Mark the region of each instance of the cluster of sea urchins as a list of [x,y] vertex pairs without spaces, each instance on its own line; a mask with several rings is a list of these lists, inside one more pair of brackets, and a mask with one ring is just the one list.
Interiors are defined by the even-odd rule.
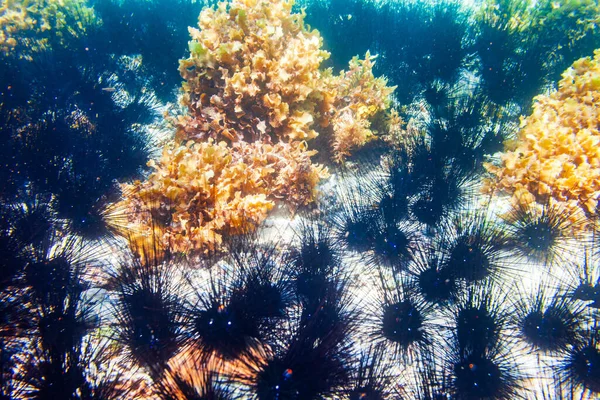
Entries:
[[[78,64],[84,49],[56,45],[79,38],[56,38],[55,48],[37,54],[35,78],[27,81],[32,65],[4,53],[3,60],[15,67],[1,77],[14,91],[35,88],[33,97],[2,96],[0,114],[8,133],[2,142],[8,165],[3,172],[0,235],[0,397],[42,399],[222,399],[245,398],[268,399],[447,399],[592,398],[600,393],[600,351],[596,311],[600,306],[600,280],[595,237],[584,242],[579,216],[555,203],[536,205],[518,204],[501,218],[494,213],[495,199],[477,195],[485,156],[498,151],[514,125],[489,98],[496,81],[516,74],[505,66],[497,73],[490,51],[515,61],[509,65],[552,69],[523,58],[521,48],[483,48],[487,38],[512,34],[507,26],[483,13],[480,37],[475,41],[483,79],[481,89],[456,86],[467,50],[462,45],[464,32],[447,18],[459,9],[441,7],[432,19],[455,29],[446,39],[456,51],[443,54],[452,68],[445,69],[423,49],[421,56],[401,62],[400,75],[423,69],[411,94],[424,99],[405,114],[418,121],[400,143],[389,143],[381,159],[359,165],[364,173],[343,175],[332,205],[321,204],[322,218],[315,221],[315,212],[302,217],[291,240],[270,241],[258,234],[223,235],[222,252],[205,252],[191,259],[151,234],[144,242],[97,241],[117,237],[105,222],[108,204],[115,194],[113,179],[129,179],[148,158],[149,141],[141,126],[153,120],[154,97],[146,95],[125,96],[128,76],[134,73],[92,39],[102,31],[89,26],[90,66]],[[495,102],[520,101],[524,109],[530,87],[519,87],[514,76],[511,91],[496,95]],[[149,71],[161,65],[147,40],[143,60]],[[392,9],[394,15],[427,13],[417,8]],[[150,86],[172,81],[153,71]],[[95,78],[96,67],[118,69]],[[586,250],[584,259],[576,259],[576,247]],[[111,7],[100,7],[109,24]],[[400,58],[399,51],[387,53],[387,60]],[[148,220],[158,224],[162,215],[152,214]]]
[[[2,350],[10,362],[2,366],[9,375],[2,388],[8,396],[88,398],[206,398],[317,398],[343,396],[354,398],[416,398],[515,399],[535,395],[535,389],[528,386],[531,370],[523,368],[523,362],[534,362],[544,372],[546,362],[555,367],[543,375],[552,382],[552,396],[598,393],[598,371],[594,366],[599,355],[594,327],[599,271],[589,260],[561,287],[546,279],[533,294],[523,286],[508,298],[506,283],[528,276],[525,268],[554,269],[555,265],[518,263],[520,249],[513,244],[501,222],[481,212],[457,211],[433,230],[415,219],[394,223],[394,229],[367,232],[365,248],[357,252],[342,225],[331,227],[308,219],[299,226],[292,243],[269,243],[252,234],[227,240],[228,253],[193,262],[167,251],[159,255],[148,248],[135,254],[124,248],[114,261],[100,261],[102,246],[85,244],[81,239],[47,234],[26,245],[23,231],[5,229],[2,236],[3,266],[3,299]],[[399,258],[377,244],[398,241],[401,234],[409,238]]]

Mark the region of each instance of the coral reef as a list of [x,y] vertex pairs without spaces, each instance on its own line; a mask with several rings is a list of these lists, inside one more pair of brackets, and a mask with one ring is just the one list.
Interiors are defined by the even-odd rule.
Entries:
[[557,91],[549,95],[536,96],[533,112],[530,116],[522,120],[522,126],[516,141],[507,147],[507,151],[501,155],[502,166],[487,164],[487,170],[497,177],[495,181],[488,181],[488,190],[499,189],[512,195],[514,203],[530,203],[536,201],[543,204],[549,201],[564,203],[568,208],[581,211],[573,215],[574,219],[583,215],[590,217],[597,214],[598,198],[600,194],[600,154],[598,148],[600,137],[598,122],[600,116],[597,104],[600,98],[600,50],[596,50],[594,58],[583,58],[578,60],[564,74]]

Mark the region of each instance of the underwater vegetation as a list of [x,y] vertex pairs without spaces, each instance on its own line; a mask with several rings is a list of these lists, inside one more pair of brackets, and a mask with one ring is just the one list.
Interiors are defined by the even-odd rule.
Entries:
[[594,399],[600,395],[600,349],[598,325],[600,302],[600,255],[597,229],[600,68],[599,6],[596,1],[484,1],[472,5],[453,2],[231,0],[227,1],[161,0],[7,0],[0,6],[0,205],[0,399],[404,399],[435,400]]
[[146,181],[124,186],[124,192],[130,195],[124,200],[128,219],[125,223],[133,229],[137,239],[143,242],[153,234],[160,235],[165,245],[171,243],[173,250],[183,252],[212,250],[221,243],[221,233],[240,234],[249,230],[266,218],[267,214],[274,206],[273,198],[287,198],[291,205],[300,206],[307,204],[314,199],[316,185],[327,173],[323,167],[312,165],[310,158],[312,152],[306,151],[302,143],[289,144],[281,143],[275,145],[238,143],[228,147],[224,142],[216,143],[210,138],[207,142],[189,142],[179,147],[174,144],[164,150],[161,162]]
[[60,3],[47,0],[37,0],[24,3],[16,1],[9,1],[3,2],[2,15],[0,22],[1,32],[0,41],[3,53],[8,54],[19,53],[20,57],[33,58],[33,53],[58,44],[63,45],[71,45],[74,38],[81,38],[89,33],[89,30],[98,25],[98,21],[94,19],[94,10],[85,1],[77,0],[68,0]]
[[316,185],[327,175],[327,170],[322,164],[313,164],[310,158],[318,152],[309,148],[311,141],[322,143],[318,149],[340,163],[353,149],[386,134],[373,120],[388,109],[393,88],[387,87],[385,78],[374,78],[372,58],[367,51],[364,61],[353,57],[348,69],[336,76],[329,70],[320,70],[320,64],[329,54],[321,49],[322,40],[316,30],[310,31],[303,25],[303,15],[291,13],[292,3],[270,2],[234,2],[203,10],[199,18],[199,29],[191,29],[190,56],[180,62],[180,71],[184,79],[182,102],[188,112],[173,118],[177,129],[174,142],[165,150],[160,161],[152,164],[156,169],[146,181],[124,186],[124,206],[131,216],[130,228],[145,236],[157,231],[161,241],[185,252],[212,250],[220,244],[222,233],[242,233],[252,229],[262,221],[277,199],[284,199],[294,210],[314,202]]
[[557,90],[549,95],[541,95],[535,98],[532,115],[525,118],[515,140],[506,146],[506,150],[500,157],[502,162],[501,166],[487,165],[487,169],[497,177],[490,182],[491,187],[511,194],[513,204],[550,203],[558,203],[571,210],[571,229],[582,228],[582,223],[576,223],[578,219],[584,218],[592,222],[597,212],[598,202],[597,176],[598,170],[598,144],[599,140],[597,100],[600,96],[599,76],[600,66],[600,51],[595,51],[594,58],[587,57],[578,60],[565,72]]

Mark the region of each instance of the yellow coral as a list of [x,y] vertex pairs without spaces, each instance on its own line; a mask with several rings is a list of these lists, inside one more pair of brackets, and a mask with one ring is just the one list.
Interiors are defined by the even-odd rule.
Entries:
[[536,97],[532,114],[523,120],[515,147],[501,155],[502,166],[487,165],[488,170],[496,176],[496,180],[488,183],[490,189],[499,189],[512,194],[514,203],[525,199],[534,200],[543,203],[551,199],[567,204],[570,208],[577,207],[587,216],[595,216],[600,195],[600,109],[598,105],[600,101],[600,50],[596,50],[593,58],[583,58],[575,62],[564,74],[557,91],[547,96],[543,95]]

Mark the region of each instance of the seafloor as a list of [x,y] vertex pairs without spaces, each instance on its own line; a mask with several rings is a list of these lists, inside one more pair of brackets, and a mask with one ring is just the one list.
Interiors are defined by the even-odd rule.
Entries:
[[0,399],[336,399],[487,400],[600,398],[600,243],[597,232],[600,204],[600,6],[598,0],[475,0],[470,2],[382,0],[2,0],[0,16]]

